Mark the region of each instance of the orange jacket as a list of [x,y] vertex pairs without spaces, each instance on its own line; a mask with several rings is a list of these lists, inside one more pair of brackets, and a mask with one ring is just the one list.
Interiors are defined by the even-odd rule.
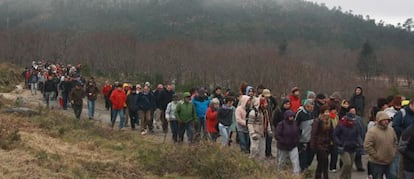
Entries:
[[112,104],[112,109],[117,110],[122,110],[126,101],[126,95],[122,89],[115,89],[112,93],[110,97],[110,100]]

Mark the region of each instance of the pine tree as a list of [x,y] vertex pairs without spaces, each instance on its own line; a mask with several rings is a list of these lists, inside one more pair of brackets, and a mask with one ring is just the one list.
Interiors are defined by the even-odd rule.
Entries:
[[358,71],[361,76],[364,80],[368,80],[372,78],[374,76],[376,76],[380,74],[382,70],[382,67],[378,60],[373,48],[370,43],[367,41],[364,43],[358,58],[357,65]]

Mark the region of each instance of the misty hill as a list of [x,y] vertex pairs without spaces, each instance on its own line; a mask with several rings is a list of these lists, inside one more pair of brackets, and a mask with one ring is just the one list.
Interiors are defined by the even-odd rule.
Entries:
[[235,86],[242,80],[264,84],[285,91],[293,85],[303,86],[314,89],[342,90],[350,87],[357,83],[358,61],[363,43],[368,42],[372,50],[365,57],[373,58],[381,69],[375,71],[375,75],[386,75],[413,79],[414,35],[411,31],[412,22],[408,21],[397,27],[350,12],[343,12],[341,8],[332,8],[301,0],[109,0],[0,0],[0,58],[19,64],[26,64],[35,59],[46,59],[57,62],[84,63],[88,68],[88,72],[113,78],[123,78],[139,81],[150,79],[156,81],[176,79],[182,83],[194,84]]
[[2,19],[1,28],[27,27],[61,31],[68,30],[83,32],[93,32],[97,31],[112,32],[120,32],[130,34],[140,39],[151,40],[156,40],[176,38],[191,40],[215,41],[220,42],[226,41],[271,42],[280,42],[284,40],[301,39],[309,40],[318,43],[341,43],[346,47],[359,48],[362,42],[368,39],[374,43],[385,44],[402,47],[407,46],[413,47],[414,35],[400,28],[382,24],[377,25],[373,19],[367,19],[361,15],[354,15],[347,12],[342,12],[340,8],[329,9],[324,6],[300,0],[259,0],[255,1],[241,0],[98,0],[15,0],[3,2],[0,8],[0,12]]

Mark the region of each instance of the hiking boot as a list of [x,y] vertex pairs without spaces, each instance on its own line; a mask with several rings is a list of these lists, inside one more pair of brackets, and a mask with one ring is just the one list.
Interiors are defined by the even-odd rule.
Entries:
[[145,130],[141,132],[141,135],[146,135],[147,134],[147,130]]

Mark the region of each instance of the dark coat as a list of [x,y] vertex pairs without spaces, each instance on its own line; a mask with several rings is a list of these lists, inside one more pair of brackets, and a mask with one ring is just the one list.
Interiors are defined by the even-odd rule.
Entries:
[[156,105],[157,103],[157,108],[162,110],[165,111],[167,107],[168,103],[170,103],[171,102],[173,97],[174,91],[169,91],[166,89],[164,89],[158,93],[157,98]]
[[353,152],[355,152],[362,147],[362,140],[360,137],[360,132],[356,123],[356,122],[352,125],[348,125],[346,119],[341,119],[337,127],[335,128],[333,136],[334,136],[334,141],[337,146],[342,147],[343,147],[345,152],[355,153]]
[[138,111],[137,102],[138,96],[139,95],[135,93],[131,93],[127,96],[126,103],[126,104],[129,110],[132,111],[136,111],[134,112]]
[[403,155],[404,169],[405,170],[409,172],[414,172],[414,164],[413,166],[414,160],[414,125],[411,125],[402,133],[398,148],[402,155]]
[[[311,148],[315,150],[329,151],[328,150],[330,145],[333,141],[333,133],[334,129],[331,121],[329,118],[329,116],[321,116],[320,118],[316,119],[313,124],[312,126],[311,141]],[[324,120],[321,119],[321,117],[326,117],[330,127],[328,129],[324,129],[323,126]]]
[[[287,119],[289,115],[294,115],[293,111],[288,110],[284,115],[284,120],[278,123],[276,131],[277,148],[281,150],[289,151],[296,147],[299,142],[300,134],[299,128],[298,127],[296,121],[288,121],[288,119]],[[292,113],[293,114],[288,114],[288,113]]]
[[153,94],[152,93],[148,93],[146,94],[142,92],[140,94],[139,92],[136,103],[138,110],[146,111],[151,110],[155,110],[155,99]]

